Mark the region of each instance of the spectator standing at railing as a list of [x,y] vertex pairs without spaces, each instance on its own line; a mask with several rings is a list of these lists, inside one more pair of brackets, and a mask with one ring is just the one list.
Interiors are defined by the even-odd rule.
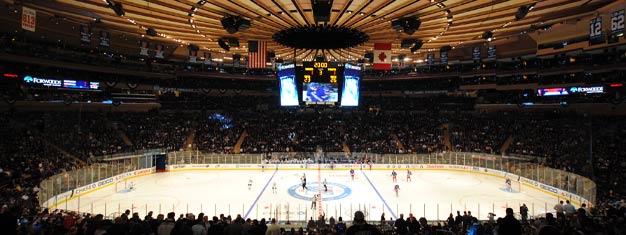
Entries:
[[338,219],[338,223],[334,226],[334,230],[336,235],[345,235],[347,227],[345,223],[343,221],[341,215]]
[[563,206],[563,211],[565,212],[568,219],[568,220],[572,221],[573,220],[576,213],[577,213],[575,207],[571,204],[569,200],[566,200],[566,204],[564,205]]
[[157,235],[170,235],[171,232],[174,227],[175,223],[175,213],[173,212],[171,212],[167,214],[167,217],[165,221],[159,225],[157,231]]
[[559,203],[555,205],[553,209],[555,210],[557,215],[557,219],[559,219],[565,216],[564,215],[563,201],[559,201]]
[[405,220],[404,219],[404,215],[402,214],[400,214],[399,218],[395,221],[394,225],[396,229],[396,233],[400,235],[404,235],[408,233],[407,224]]
[[280,226],[277,225],[276,220],[274,217],[271,221],[271,223],[269,227],[268,225],[267,232],[266,230],[265,235],[281,235],[280,230]]
[[514,214],[513,209],[507,207],[506,212],[506,216],[502,219],[500,223],[498,223],[498,234],[507,235],[521,235],[521,225],[519,221],[514,217]]
[[365,218],[364,213],[360,211],[356,211],[354,215],[353,224],[347,229],[346,234],[349,235],[382,235],[382,234],[377,228],[372,225],[368,224],[365,220]]

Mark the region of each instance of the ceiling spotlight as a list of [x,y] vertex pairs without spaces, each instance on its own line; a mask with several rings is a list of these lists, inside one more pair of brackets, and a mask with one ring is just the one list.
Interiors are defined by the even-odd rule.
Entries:
[[493,36],[493,35],[491,31],[488,30],[486,31],[482,34],[482,38],[490,42],[491,40],[492,42]]
[[203,5],[207,3],[207,0],[202,0],[200,1],[196,4]]

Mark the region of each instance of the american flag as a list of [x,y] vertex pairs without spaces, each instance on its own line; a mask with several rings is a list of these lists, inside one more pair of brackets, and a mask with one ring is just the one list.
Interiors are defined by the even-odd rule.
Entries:
[[265,68],[266,66],[267,48],[267,42],[265,41],[248,41],[248,68]]

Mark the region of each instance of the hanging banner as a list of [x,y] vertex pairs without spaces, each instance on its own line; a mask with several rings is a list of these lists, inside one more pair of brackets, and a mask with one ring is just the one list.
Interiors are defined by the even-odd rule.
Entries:
[[91,29],[89,26],[81,25],[79,26],[80,34],[80,40],[82,44],[91,44],[91,35],[92,37]]
[[611,13],[611,34],[617,34],[624,33],[625,25],[625,10],[623,9]]
[[602,18],[603,17],[599,16],[596,18],[592,18],[590,21],[590,39],[594,39],[598,38],[602,36]]
[[489,46],[487,52],[487,58],[494,59],[496,58],[496,46]]
[[474,48],[473,46],[472,55],[472,59],[475,61],[479,61],[481,58],[481,47],[479,46],[475,46]]
[[189,62],[197,62],[197,56],[198,50],[197,50],[190,48],[189,51]]
[[140,43],[140,55],[149,56],[149,42],[146,40],[141,40]]
[[106,31],[102,31],[101,29],[100,34],[100,41],[99,45],[102,47],[110,47],[110,33]]
[[24,6],[22,9],[22,29],[27,30],[33,32],[35,32],[36,26],[36,11],[33,9]]
[[440,51],[440,63],[443,65],[447,65],[448,63],[448,51]]
[[158,58],[163,59],[164,57],[164,48],[163,44],[156,44],[155,47],[155,58]]
[[207,51],[203,52],[204,62],[204,64],[210,64],[212,59],[212,56],[210,52],[205,52]]
[[435,55],[434,53],[431,53],[427,54],[427,64],[429,65],[433,65],[435,62]]

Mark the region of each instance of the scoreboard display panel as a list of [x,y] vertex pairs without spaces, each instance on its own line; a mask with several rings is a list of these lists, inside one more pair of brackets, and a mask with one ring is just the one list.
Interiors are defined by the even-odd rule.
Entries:
[[334,62],[317,61],[315,62],[303,62],[303,65],[300,71],[300,77],[302,84],[302,102],[307,105],[335,105],[339,100],[339,89],[340,83],[343,79],[343,68],[342,64]]

